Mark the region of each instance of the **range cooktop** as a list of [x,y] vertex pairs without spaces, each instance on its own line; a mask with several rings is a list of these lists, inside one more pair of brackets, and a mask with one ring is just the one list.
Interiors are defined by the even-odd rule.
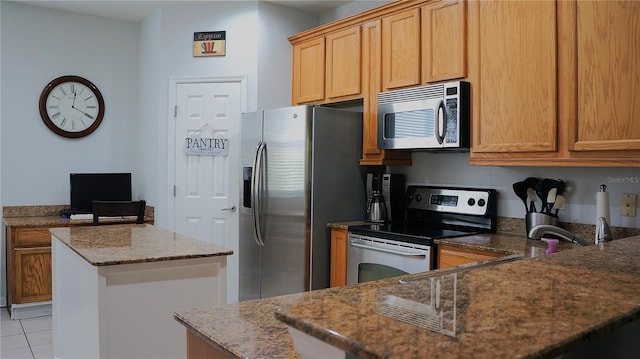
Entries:
[[417,223],[409,223],[401,222],[399,223],[370,224],[350,226],[349,231],[355,234],[386,238],[388,239],[406,242],[432,245],[434,239],[449,238],[475,234],[479,232],[475,231],[465,231],[441,228],[437,228],[432,225],[428,225]]
[[496,231],[496,191],[491,189],[482,189],[426,186],[408,186],[405,201],[405,220],[400,222],[380,223],[374,223],[349,227],[350,233],[405,242],[432,245],[434,239],[450,238]]

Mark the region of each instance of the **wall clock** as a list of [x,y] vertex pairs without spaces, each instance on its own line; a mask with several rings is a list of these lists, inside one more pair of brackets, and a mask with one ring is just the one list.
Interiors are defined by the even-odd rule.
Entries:
[[96,130],[103,120],[105,107],[103,98],[98,88],[87,79],[77,76],[62,76],[53,80],[44,87],[39,100],[39,109],[42,120],[48,128],[58,135],[70,138],[77,138],[87,136]]

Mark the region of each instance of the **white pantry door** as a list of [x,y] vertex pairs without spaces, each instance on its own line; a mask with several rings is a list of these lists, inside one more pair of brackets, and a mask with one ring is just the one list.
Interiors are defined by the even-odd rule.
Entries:
[[[239,240],[237,207],[239,198],[240,164],[240,125],[242,113],[242,84],[238,82],[211,82],[207,83],[176,83],[175,144],[175,162],[174,231],[198,239],[234,250],[234,255],[227,257],[227,301],[232,302],[238,301],[238,254]],[[205,138],[221,138],[228,139],[228,156],[187,155],[185,149],[185,140],[192,136],[199,136]]]

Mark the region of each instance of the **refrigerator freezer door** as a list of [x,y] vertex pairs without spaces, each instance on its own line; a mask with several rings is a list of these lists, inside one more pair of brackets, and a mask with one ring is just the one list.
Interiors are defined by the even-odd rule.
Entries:
[[359,220],[364,219],[366,199],[363,174],[359,165],[362,148],[362,113],[315,106],[314,113],[312,147],[313,158],[311,164],[311,225],[310,229],[311,237],[311,284],[310,289],[318,289],[328,287],[329,283],[330,232],[326,223]]
[[260,298],[260,269],[261,265],[260,256],[261,247],[257,244],[254,232],[254,221],[251,194],[251,184],[253,176],[253,165],[257,147],[262,137],[262,112],[243,114],[241,128],[241,144],[242,190],[240,194],[239,221],[239,301]]
[[308,285],[308,246],[305,242],[309,207],[308,184],[309,159],[311,148],[307,145],[310,138],[310,122],[311,106],[297,106],[264,111],[263,130],[263,141],[266,145],[266,157],[264,165],[266,184],[266,190],[263,196],[263,215],[262,222],[264,230],[262,254],[262,297],[267,297],[304,291]]

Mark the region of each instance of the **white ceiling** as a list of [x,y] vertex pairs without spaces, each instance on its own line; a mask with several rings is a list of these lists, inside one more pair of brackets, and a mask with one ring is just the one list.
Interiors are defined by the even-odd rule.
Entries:
[[[99,16],[129,21],[140,22],[143,20],[159,7],[165,4],[184,3],[197,3],[204,0],[114,0],[116,1],[105,0],[9,0],[19,3],[76,13]],[[341,6],[352,1],[300,0],[257,0],[273,3],[298,9],[313,13],[321,13]],[[211,1],[231,1],[229,0],[208,0]]]

